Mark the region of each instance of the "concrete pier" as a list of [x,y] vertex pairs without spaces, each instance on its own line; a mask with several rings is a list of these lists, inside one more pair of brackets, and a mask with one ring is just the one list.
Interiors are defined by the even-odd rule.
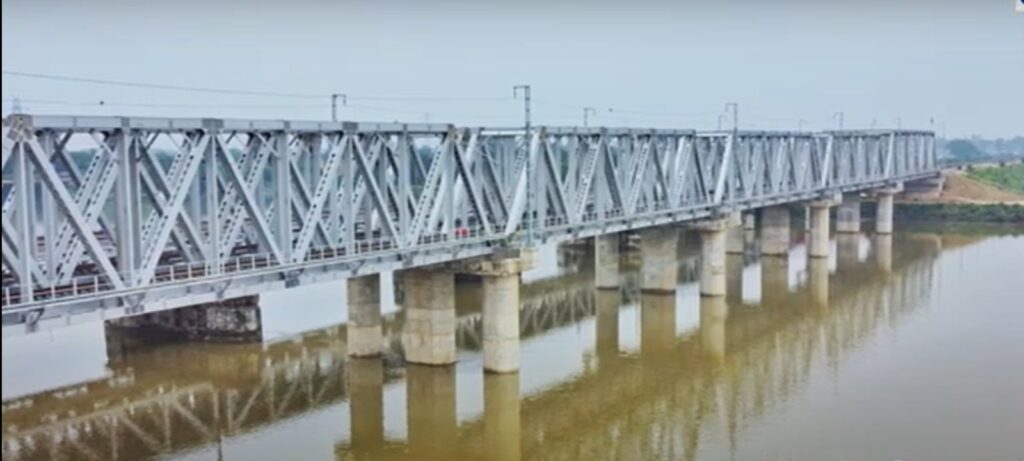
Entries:
[[535,254],[528,250],[513,250],[490,257],[463,262],[456,267],[459,272],[481,276],[483,287],[483,341],[484,371],[494,373],[510,373],[518,371],[520,366],[519,327],[519,307],[520,273],[534,266]]
[[450,459],[454,458],[457,440],[456,383],[454,366],[435,367],[418,365],[409,365],[406,369],[407,438],[411,459]]
[[492,374],[484,377],[484,459],[494,461],[521,461],[521,440],[520,379],[519,374],[504,374],[500,375]]
[[259,305],[259,295],[239,298],[172,309],[110,320],[106,321],[106,328],[116,330],[116,334],[129,335],[156,341],[186,340],[216,342],[250,342],[262,340],[262,320]]
[[356,459],[376,459],[384,445],[384,434],[383,363],[380,358],[354,358],[348,361],[347,370],[347,382],[350,399],[350,415],[351,447]]
[[726,255],[726,299],[730,302],[741,302],[743,297],[743,283],[744,261],[745,257],[741,254],[733,254],[731,253]]
[[876,232],[880,234],[892,234],[894,226],[893,223],[894,219],[893,215],[894,211],[894,195],[902,191],[902,186],[896,186],[878,190],[875,192],[877,199],[876,217],[875,220]]
[[832,200],[818,200],[811,203],[809,208],[810,212],[809,218],[810,226],[809,230],[808,255],[812,258],[826,258],[829,256],[830,244],[830,220],[829,211],[834,203]]
[[743,215],[743,231],[756,231],[756,215],[752,212],[748,212]]
[[619,352],[619,311],[621,304],[621,293],[617,290],[598,290],[594,292],[596,311],[596,342],[595,349],[599,360],[612,360],[618,356]]
[[843,197],[843,201],[838,207],[837,212],[836,233],[855,233],[860,232],[861,216],[861,202],[859,194],[848,194]]
[[761,249],[761,254],[768,256],[779,256],[788,255],[790,242],[790,211],[787,207],[781,206],[770,207],[765,208],[762,214]]
[[367,357],[380,355],[382,347],[382,321],[380,301],[380,274],[373,274],[348,279],[347,286],[348,319],[347,326],[347,347],[349,355],[355,357]]
[[726,252],[730,254],[744,254],[745,250],[745,233],[743,228],[739,226],[732,226],[726,232]]
[[700,231],[702,240],[701,251],[700,292],[704,296],[724,296],[726,292],[726,236],[727,230],[730,226],[730,221],[725,219],[707,221],[697,224],[696,228]]
[[594,266],[595,276],[595,284],[597,289],[618,289],[619,285],[620,239],[618,234],[611,234],[609,235],[602,235],[594,237],[594,244],[595,262]]
[[432,365],[446,365],[456,362],[454,275],[448,268],[442,267],[408,269],[400,274],[405,288],[404,305],[405,317],[402,335],[402,343],[406,361],[410,363]]
[[645,291],[658,292],[673,292],[678,282],[678,260],[677,255],[678,229],[670,226],[663,226],[641,230],[642,274],[641,289]]

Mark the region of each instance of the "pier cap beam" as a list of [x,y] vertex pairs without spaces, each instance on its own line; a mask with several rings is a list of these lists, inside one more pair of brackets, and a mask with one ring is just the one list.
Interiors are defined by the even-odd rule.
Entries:
[[534,267],[536,262],[535,252],[531,249],[502,250],[488,257],[458,263],[454,266],[458,272],[481,276],[483,285],[483,339],[484,371],[492,373],[514,373],[520,369],[519,325],[520,287],[520,273]]

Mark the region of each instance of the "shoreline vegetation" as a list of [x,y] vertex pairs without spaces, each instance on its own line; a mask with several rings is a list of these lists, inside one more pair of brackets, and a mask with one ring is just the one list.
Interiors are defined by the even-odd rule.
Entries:
[[972,167],[964,171],[951,171],[946,173],[943,189],[937,198],[928,199],[897,201],[894,209],[895,219],[909,222],[950,223],[995,223],[1024,225],[1024,164],[1019,164]]

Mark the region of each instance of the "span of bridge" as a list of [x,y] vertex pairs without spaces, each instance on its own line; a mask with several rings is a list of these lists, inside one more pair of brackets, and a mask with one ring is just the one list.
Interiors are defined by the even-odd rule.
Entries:
[[25,324],[31,332],[47,319],[113,318],[254,295],[270,290],[488,256],[515,249],[636,229],[721,218],[732,213],[890,187],[937,174],[933,132],[906,130],[861,130],[818,132],[733,131],[727,132],[573,127],[491,128],[420,124],[14,115],[3,120],[3,324]]
[[[838,270],[851,282],[828,296],[829,304],[817,310],[799,310],[814,289],[809,275],[797,290],[759,308],[729,310],[726,316],[712,305],[722,298],[703,297],[700,330],[677,338],[674,329],[665,329],[667,307],[656,301],[644,303],[641,349],[637,355],[606,347],[608,330],[598,325],[596,368],[555,385],[556,390],[519,400],[518,385],[489,388],[490,392],[511,393],[511,398],[485,398],[485,405],[504,402],[500,408],[486,407],[481,418],[456,429],[454,386],[444,387],[452,395],[410,395],[409,412],[424,411],[434,417],[410,422],[409,441],[351,440],[337,447],[339,460],[361,453],[392,458],[441,455],[457,446],[484,447],[496,442],[484,426],[494,424],[493,414],[514,415],[514,432],[496,435],[500,439],[517,442],[516,451],[503,453],[505,460],[522,455],[525,460],[542,453],[536,443],[544,440],[544,453],[559,458],[594,450],[595,437],[611,441],[622,457],[636,457],[653,442],[682,459],[694,459],[703,425],[713,424],[717,413],[733,433],[797,391],[815,354],[825,354],[830,363],[880,325],[915,309],[932,284],[931,266],[938,251],[933,241],[911,241],[904,245],[926,248],[917,259],[894,258],[889,276],[880,276],[874,262],[845,264]],[[369,362],[345,362],[343,328],[332,328],[266,347],[242,346],[253,350],[253,359],[241,365],[236,358],[221,361],[215,354],[196,364],[199,374],[215,380],[149,381],[147,369],[126,369],[110,378],[4,402],[4,459],[26,460],[55,453],[72,453],[88,459],[133,459],[183,451],[254,431],[264,426],[360,396],[354,394],[394,384],[403,374],[351,367]],[[437,381],[436,374],[455,379],[442,368],[420,368],[404,373],[410,387]],[[588,291],[599,305],[590,312],[602,322],[600,308],[620,309],[622,292]],[[705,360],[720,361],[720,372],[693,374],[685,364]],[[359,409],[351,407],[353,425],[383,425],[379,413],[355,414]],[[586,428],[595,435],[574,443],[558,435],[568,427]],[[672,408],[672,419],[645,421],[650,408]],[[46,402],[81,401],[74,412],[54,412]],[[676,422],[686,429],[682,444],[664,438]],[[652,358],[673,361],[673,368],[658,367],[658,377],[644,364]],[[344,374],[379,375],[362,383]],[[581,404],[564,401],[567,387]],[[490,375],[487,379],[517,379],[514,375]],[[172,354],[178,349],[172,348],[143,353]],[[647,348],[670,354],[648,357]],[[670,377],[660,375],[667,369],[682,370]],[[110,434],[127,434],[120,443]],[[572,303],[563,303],[560,309],[574,310]],[[159,356],[144,362],[158,366]],[[590,405],[600,394],[602,406]]]

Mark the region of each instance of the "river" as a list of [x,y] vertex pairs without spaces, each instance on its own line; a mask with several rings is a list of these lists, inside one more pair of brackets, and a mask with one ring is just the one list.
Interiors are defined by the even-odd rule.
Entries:
[[[1024,234],[1017,231],[919,229],[887,238],[867,235],[837,236],[829,262],[808,265],[804,246],[798,241],[787,259],[734,255],[729,258],[731,294],[728,298],[701,298],[696,282],[698,250],[691,235],[681,234],[679,286],[674,294],[646,294],[638,290],[639,251],[623,253],[621,290],[594,290],[591,250],[584,245],[541,248],[538,267],[522,276],[522,368],[518,374],[492,375],[482,373],[479,281],[460,278],[457,287],[459,361],[454,367],[405,366],[400,356],[401,295],[384,294],[386,353],[382,359],[346,359],[344,285],[332,284],[267,294],[262,298],[265,340],[260,344],[146,344],[105,334],[102,324],[77,325],[3,340],[3,460],[71,459],[253,460],[476,459],[899,460],[1021,460],[1024,454]],[[393,286],[390,274],[381,285]]]

